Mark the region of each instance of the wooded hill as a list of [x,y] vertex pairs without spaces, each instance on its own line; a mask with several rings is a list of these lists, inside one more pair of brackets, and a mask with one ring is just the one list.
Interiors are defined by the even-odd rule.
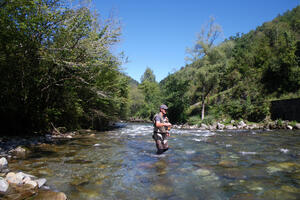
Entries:
[[114,55],[111,50],[113,45],[118,43],[121,31],[119,22],[112,18],[100,19],[97,13],[84,4],[74,7],[66,0],[1,0],[0,5],[0,123],[1,133],[12,134],[44,133],[51,131],[56,127],[64,127],[68,130],[82,128],[105,129],[110,121],[133,118],[150,119],[158,110],[160,103],[169,105],[169,117],[171,121],[181,123],[199,121],[200,116],[208,122],[217,119],[242,119],[252,121],[264,120],[269,114],[269,102],[273,99],[299,97],[300,75],[300,6],[246,34],[238,34],[227,39],[219,44],[214,44],[222,30],[212,19],[201,31],[195,45],[189,49],[191,63],[157,83],[151,69],[147,67],[140,84],[123,74],[120,68],[124,59],[123,55]]
[[[217,45],[215,43],[221,31],[221,27],[212,18],[207,25],[203,27],[196,41],[195,45],[188,50],[190,63],[175,73],[170,75],[159,83],[160,92],[163,102],[169,106],[169,118],[174,123],[179,122],[183,123],[187,121],[191,123],[197,123],[202,121],[210,123],[214,120],[227,119],[225,120],[238,119],[242,119],[256,122],[264,120],[269,114],[269,105],[271,100],[278,99],[300,97],[300,70],[299,66],[300,58],[300,7],[298,6],[269,22],[265,22],[260,26],[246,34],[238,33]],[[145,90],[141,86],[141,91],[145,93]]]

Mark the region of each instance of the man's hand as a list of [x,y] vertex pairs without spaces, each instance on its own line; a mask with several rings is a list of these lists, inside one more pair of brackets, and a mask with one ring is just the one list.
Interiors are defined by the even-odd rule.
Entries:
[[170,123],[164,123],[164,126],[171,127],[173,125]]

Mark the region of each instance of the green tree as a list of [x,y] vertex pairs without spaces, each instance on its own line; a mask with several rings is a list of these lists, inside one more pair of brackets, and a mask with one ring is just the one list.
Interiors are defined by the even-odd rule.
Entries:
[[64,126],[68,128],[89,127],[95,127],[96,121],[101,122],[96,127],[102,127],[110,120],[125,112],[125,104],[127,96],[126,81],[122,80],[123,75],[119,71],[120,60],[110,52],[111,46],[117,42],[120,34],[120,28],[114,19],[109,19],[104,23],[99,23],[97,15],[85,6],[81,6],[77,9],[72,9],[67,1],[35,0],[25,1],[17,0],[5,1],[1,3],[0,20],[0,72],[5,75],[0,81],[1,94],[0,98],[1,122],[10,132],[18,133],[48,130],[54,126]]
[[163,100],[168,106],[168,116],[171,122],[174,123],[185,123],[187,119],[186,110],[188,108],[189,104],[189,99],[186,91],[188,90],[189,85],[189,81],[179,76],[179,74],[172,74],[174,75],[169,75],[165,80],[164,78],[163,83],[161,83],[162,90],[164,95],[163,96]]
[[192,60],[194,65],[198,70],[196,77],[196,83],[200,89],[197,90],[200,92],[201,110],[201,119],[204,120],[205,110],[205,101],[208,96],[212,91],[218,84],[218,72],[216,67],[220,67],[217,63],[219,59],[215,50],[214,44],[218,38],[222,31],[221,27],[215,23],[215,19],[211,18],[209,22],[206,26],[203,26],[201,31],[197,38],[196,43],[192,49],[188,49],[188,53],[192,56],[190,60]]
[[154,114],[158,111],[159,105],[160,107],[162,97],[159,85],[158,84],[155,80],[155,76],[150,68],[147,68],[141,78],[142,82],[138,87],[144,97],[144,104],[140,110],[138,111],[138,115],[145,119],[151,119]]
[[143,81],[155,82],[156,80],[155,81],[155,76],[152,70],[150,69],[152,68],[147,67],[144,73],[141,78],[141,83],[145,82]]

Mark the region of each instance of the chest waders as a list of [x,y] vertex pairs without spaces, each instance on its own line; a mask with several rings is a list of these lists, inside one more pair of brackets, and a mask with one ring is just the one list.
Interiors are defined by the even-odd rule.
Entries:
[[167,127],[156,127],[156,118],[158,117],[160,118],[160,122],[165,123],[169,122],[167,120],[167,119],[162,117],[161,113],[159,113],[155,115],[153,119],[153,123],[154,129],[152,137],[155,140],[157,149],[157,154],[161,154],[166,151],[168,150],[167,135]]

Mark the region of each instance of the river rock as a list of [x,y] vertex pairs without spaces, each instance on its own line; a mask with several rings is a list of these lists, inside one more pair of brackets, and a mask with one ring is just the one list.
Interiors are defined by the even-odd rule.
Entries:
[[220,166],[227,168],[236,167],[237,165],[237,163],[229,160],[222,160],[217,164]]
[[28,177],[26,177],[23,181],[24,184],[28,184],[29,185],[33,188],[35,188],[39,185],[38,184],[37,182],[32,180]]
[[292,126],[288,125],[287,124],[287,129],[292,130],[294,128]]
[[217,129],[217,124],[214,124],[209,126],[209,130],[211,130],[212,131]]
[[232,130],[236,129],[238,128],[230,124],[228,125],[227,126],[226,124],[225,129]]
[[249,129],[252,129],[250,130],[255,129],[259,129],[260,127],[256,124],[251,124],[250,126],[249,124]]
[[300,123],[296,123],[294,127],[296,128],[294,129],[300,129]]
[[18,146],[18,147],[9,151],[9,153],[10,153],[15,156],[18,157],[22,157],[22,158],[26,156],[27,153],[29,153],[29,150],[28,149],[24,147]]
[[287,192],[294,193],[300,193],[300,189],[299,188],[288,185],[284,185],[283,187],[282,185],[280,189]]
[[274,189],[270,189],[272,190],[267,190],[260,196],[261,198],[259,199],[281,199],[279,200],[284,199],[295,200],[300,199],[295,195],[297,194],[292,193],[282,190]]
[[209,129],[209,126],[205,125],[207,124],[202,123],[201,124],[200,128],[203,129],[207,129],[205,130]]
[[19,172],[15,175],[17,176],[21,179],[24,180],[26,178],[33,179],[37,178],[35,176],[21,172]]
[[11,183],[19,185],[19,184],[23,184],[23,179],[19,174],[17,177],[16,173],[12,172],[9,172],[6,176],[6,178],[5,178],[8,183]]
[[246,124],[243,120],[239,122],[238,125],[239,127],[244,128],[248,125]]
[[253,200],[257,199],[255,195],[254,194],[246,193],[239,193],[237,194],[236,194],[229,199],[232,200]]
[[220,123],[219,124],[218,122],[217,127],[219,130],[223,130],[225,127],[226,126]]
[[211,172],[209,170],[205,169],[199,169],[195,171],[194,170],[194,174],[200,176],[207,176],[211,174]]
[[169,195],[173,192],[173,188],[170,186],[162,184],[156,184],[152,186],[151,189],[155,192],[162,194]]
[[44,178],[40,178],[40,179],[35,180],[38,185],[39,189],[40,188],[48,181]]
[[226,178],[233,179],[245,179],[246,177],[246,175],[240,170],[236,168],[224,168],[227,170],[223,170],[221,174],[218,176],[222,176]]
[[8,163],[6,159],[7,158],[2,157],[0,160],[0,170],[7,167]]
[[56,192],[48,190],[40,190],[36,196],[33,198],[37,200],[39,199],[46,200],[67,200],[67,196],[64,193],[60,192]]
[[0,177],[0,192],[6,192],[8,190],[9,184],[4,178]]

